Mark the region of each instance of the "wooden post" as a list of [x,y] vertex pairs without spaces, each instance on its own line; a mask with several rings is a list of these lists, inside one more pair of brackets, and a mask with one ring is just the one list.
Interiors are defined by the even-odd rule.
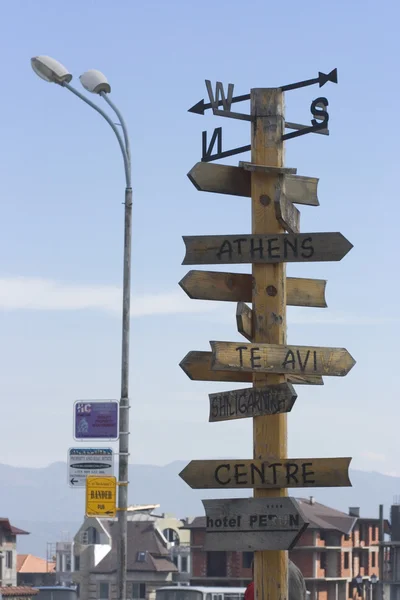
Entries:
[[[286,274],[285,263],[274,264],[253,264],[253,290],[252,295],[253,317],[253,341],[275,344],[286,344]],[[284,152],[282,137],[284,133],[284,103],[283,92],[279,89],[252,89],[251,94],[251,113],[253,117],[252,132],[251,156],[252,164],[283,168]],[[255,551],[254,568],[255,600],[288,600],[288,558],[287,551]],[[279,185],[279,175],[255,170],[251,173],[252,234],[272,234],[284,232],[276,216],[275,203],[276,186]],[[261,416],[253,418],[253,442],[255,459],[280,458],[287,458],[287,415],[285,413],[269,416]],[[258,387],[282,383],[284,379],[283,375],[263,374],[253,374],[253,386]],[[288,491],[284,488],[279,490],[254,489],[254,497],[286,496]]]

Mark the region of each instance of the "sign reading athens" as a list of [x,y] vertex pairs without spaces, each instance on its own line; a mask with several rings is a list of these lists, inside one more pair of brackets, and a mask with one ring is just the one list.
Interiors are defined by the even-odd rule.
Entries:
[[238,235],[186,236],[182,237],[186,247],[186,254],[182,264],[222,264],[304,262],[339,261],[351,250],[352,245],[340,232],[328,233],[280,234],[268,235]]

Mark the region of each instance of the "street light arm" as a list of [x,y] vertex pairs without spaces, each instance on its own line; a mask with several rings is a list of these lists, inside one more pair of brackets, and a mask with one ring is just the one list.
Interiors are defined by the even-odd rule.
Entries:
[[87,98],[72,86],[65,82],[59,84],[66,88],[90,106],[95,110],[106,120],[113,130],[118,140],[121,150],[123,156],[125,173],[126,183],[126,188],[131,188],[131,183],[130,160],[128,153],[129,148],[125,148],[124,142],[116,126],[108,115],[100,108],[94,103]]
[[131,159],[130,148],[129,137],[127,127],[123,117],[121,113],[114,103],[110,99],[108,95],[103,91],[100,92],[101,97],[105,100],[116,114],[120,122],[123,132],[125,143],[125,147],[129,162],[130,164]]

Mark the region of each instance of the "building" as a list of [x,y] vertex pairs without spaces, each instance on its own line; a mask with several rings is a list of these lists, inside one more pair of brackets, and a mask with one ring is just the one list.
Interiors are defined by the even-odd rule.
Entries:
[[[72,563],[73,567],[72,579],[78,587],[80,600],[111,600],[117,596],[117,552],[118,524],[116,520],[108,520],[87,518],[74,538]],[[179,571],[171,558],[168,542],[156,526],[155,522],[150,520],[129,520],[128,525],[128,552],[127,569],[128,597],[137,600],[153,600],[157,587],[174,584],[173,575]]]
[[17,552],[16,547],[18,535],[28,535],[28,532],[22,530],[10,524],[9,518],[0,518],[0,587],[13,586],[17,586]]
[[50,586],[55,585],[56,579],[55,569],[57,564],[30,554],[17,554],[17,586],[32,586],[36,587],[43,586]]
[[[360,518],[359,508],[351,508],[347,514],[318,503],[312,497],[308,499],[297,499],[301,509],[309,525],[290,554],[290,558],[300,569],[305,577],[307,589],[311,595],[311,600],[344,600],[362,595],[372,575],[379,577],[378,548],[378,519]],[[253,552],[207,552],[203,550],[205,535],[206,517],[198,517],[185,525],[191,531],[191,550],[192,562],[191,585],[227,586],[246,586],[251,580],[251,568]],[[355,586],[355,580],[359,575],[363,583]]]

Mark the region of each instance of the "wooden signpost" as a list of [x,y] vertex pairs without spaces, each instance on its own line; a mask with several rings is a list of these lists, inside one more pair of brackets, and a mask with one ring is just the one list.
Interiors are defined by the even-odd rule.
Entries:
[[273,550],[284,550],[291,549],[308,525],[303,516],[296,499],[288,498],[278,498],[276,502],[265,498],[259,498],[215,500],[203,500],[206,517],[206,533],[204,549],[218,551],[237,551],[238,543],[248,551]]
[[[296,169],[284,166],[284,142],[311,133],[329,135],[328,100],[320,95],[310,103],[311,126],[285,121],[284,92],[317,84],[321,87],[328,82],[337,83],[337,69],[330,73],[277,88],[253,89],[250,94],[234,96],[234,85],[230,83],[226,94],[222,82],[217,82],[214,93],[211,81],[206,81],[209,103],[202,100],[188,110],[199,115],[210,109],[217,116],[248,121],[251,125],[251,144],[228,150],[222,148],[222,127],[217,127],[212,134],[202,133],[202,159],[188,173],[189,180],[200,191],[251,198],[252,230],[240,235],[185,236],[185,265],[252,264],[252,274],[192,270],[179,282],[182,288],[192,299],[237,302],[236,319],[238,332],[250,342],[211,342],[212,352],[190,351],[179,365],[192,380],[254,383],[251,388],[209,394],[209,422],[246,418],[253,418],[253,460],[192,460],[179,475],[195,489],[249,488],[254,490],[254,499],[203,501],[207,518],[206,550],[254,550],[255,600],[288,600],[288,568],[287,551],[296,541],[306,526],[293,500],[287,497],[287,488],[351,486],[348,473],[350,458],[287,459],[287,413],[291,411],[297,397],[292,385],[323,385],[322,376],[345,376],[356,363],[346,349],[293,345],[287,343],[286,305],[326,308],[325,280],[286,278],[286,263],[299,262],[341,261],[353,246],[340,232],[301,233],[299,205],[318,206],[317,178],[299,176]],[[248,151],[252,154],[249,162],[240,162],[238,167],[212,163],[219,159]],[[231,105],[250,99],[250,114],[231,111]],[[294,410],[302,410],[300,398]]]
[[[351,486],[348,471],[351,458],[312,458],[294,459],[284,458],[276,459],[268,458],[249,460],[193,460],[180,472],[180,477],[193,489],[249,488],[282,490],[288,487],[336,487]],[[273,418],[282,417],[280,413]]]
[[[253,279],[251,275],[238,273],[214,272],[210,271],[190,270],[179,283],[179,284],[189,297],[193,299],[234,302],[252,302],[252,295]],[[327,307],[325,296],[326,281],[317,279],[287,278],[287,305],[323,308]]]
[[[306,262],[339,261],[351,250],[352,246],[341,233],[309,233],[296,235],[280,233],[274,234],[232,235],[222,236],[218,235],[206,236],[184,236],[183,238],[186,248],[186,254],[182,264],[192,265],[205,264],[237,264],[250,263],[254,265],[263,264],[282,264],[288,262]],[[271,202],[262,196],[261,205],[264,201],[267,205]]]
[[249,417],[277,414],[284,412],[290,412],[298,395],[290,383],[281,383],[274,385],[266,386],[263,388],[248,388],[217,393],[209,394],[210,406],[210,412],[209,421],[212,422]]
[[289,346],[281,344],[246,344],[226,342],[217,342],[211,341],[212,353],[212,369],[226,371],[232,370],[239,371],[274,373],[285,373],[334,376],[345,376],[356,363],[347,350],[340,348],[327,348],[300,346]]

